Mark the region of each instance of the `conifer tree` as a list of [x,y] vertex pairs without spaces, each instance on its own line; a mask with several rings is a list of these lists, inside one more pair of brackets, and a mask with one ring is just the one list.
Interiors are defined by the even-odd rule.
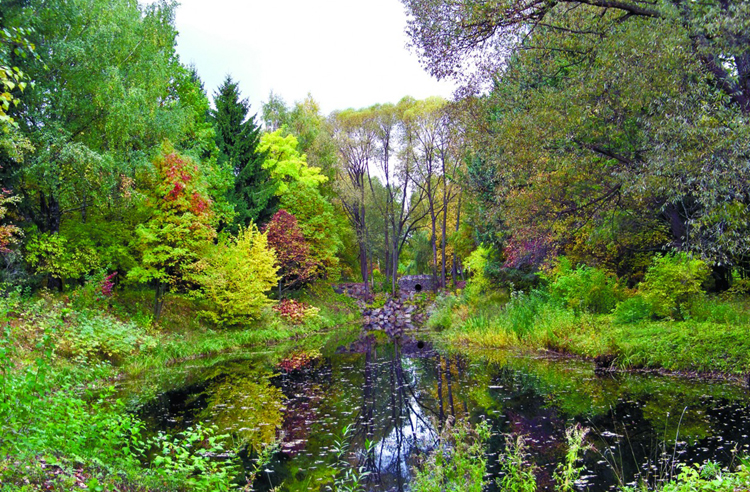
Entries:
[[271,179],[269,172],[262,167],[264,159],[263,153],[256,151],[260,140],[261,129],[255,120],[256,114],[248,117],[250,106],[247,99],[241,99],[239,84],[228,75],[214,95],[215,108],[210,112],[216,131],[216,142],[220,152],[219,163],[229,162],[233,168],[234,180],[234,187],[229,191],[228,200],[234,207],[236,214],[232,229],[249,226],[251,222],[266,222],[276,209],[275,184]]

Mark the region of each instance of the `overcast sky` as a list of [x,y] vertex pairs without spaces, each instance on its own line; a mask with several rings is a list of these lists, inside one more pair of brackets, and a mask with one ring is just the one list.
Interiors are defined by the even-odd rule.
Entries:
[[434,95],[450,98],[453,90],[452,83],[435,81],[422,69],[416,55],[407,50],[405,33],[406,16],[400,0],[211,0],[182,0],[176,15],[176,26],[179,32],[177,50],[183,63],[195,65],[211,97],[227,73],[239,81],[243,96],[249,98],[252,112],[260,112],[261,101],[266,101],[271,90],[286,100],[289,105],[311,93],[325,114],[337,109],[362,108],[376,103],[395,102],[407,95],[420,99]]

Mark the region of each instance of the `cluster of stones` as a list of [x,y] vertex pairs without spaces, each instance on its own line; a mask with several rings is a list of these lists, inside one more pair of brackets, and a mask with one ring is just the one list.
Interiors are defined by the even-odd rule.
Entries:
[[364,283],[345,283],[343,284],[334,285],[333,288],[336,293],[348,295],[350,297],[361,300],[368,301],[372,300],[373,296],[371,292],[366,291]]
[[414,326],[413,323],[418,322],[419,315],[416,311],[416,306],[412,305],[405,306],[401,300],[393,299],[389,299],[382,308],[372,309],[366,307],[363,311],[363,322],[365,330],[380,330],[392,337],[401,336],[406,329],[413,330]]

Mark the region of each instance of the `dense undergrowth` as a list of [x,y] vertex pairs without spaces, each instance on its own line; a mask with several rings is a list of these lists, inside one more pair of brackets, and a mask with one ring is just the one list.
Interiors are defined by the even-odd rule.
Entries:
[[66,295],[46,293],[28,297],[19,291],[7,291],[0,299],[0,468],[1,491],[64,490],[86,487],[90,490],[196,490],[217,491],[237,488],[251,478],[240,472],[239,461],[226,436],[218,435],[213,427],[196,425],[176,435],[146,435],[143,424],[115,394],[117,380],[152,373],[178,361],[208,356],[318,334],[349,323],[358,316],[353,302],[322,287],[308,290],[288,310],[269,309],[252,325],[217,329],[195,315],[202,308],[194,299],[170,296],[159,324],[155,326],[150,315],[152,291],[126,291],[102,297],[97,287],[85,286]]
[[597,357],[600,364],[626,368],[656,368],[677,371],[716,372],[740,376],[750,371],[750,340],[747,335],[750,324],[750,303],[747,296],[747,281],[737,278],[732,289],[721,294],[707,294],[702,287],[709,274],[705,265],[684,255],[657,257],[640,284],[629,289],[614,275],[592,267],[572,265],[563,258],[544,275],[542,286],[523,292],[494,287],[479,276],[470,282],[464,291],[440,296],[433,308],[428,325],[441,331],[444,338],[452,344],[470,344],[486,347],[547,349],[589,357]]

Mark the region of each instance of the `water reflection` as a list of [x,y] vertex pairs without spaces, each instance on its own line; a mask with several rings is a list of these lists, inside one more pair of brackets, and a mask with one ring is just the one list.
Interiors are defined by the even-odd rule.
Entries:
[[504,445],[503,433],[525,434],[534,461],[539,466],[538,489],[552,489],[554,467],[565,455],[564,430],[577,422],[592,429],[591,441],[596,449],[584,455],[585,475],[579,486],[588,490],[605,490],[640,477],[654,482],[673,466],[664,460],[665,454],[685,462],[699,462],[709,458],[730,463],[733,450],[750,451],[748,398],[744,390],[734,385],[639,375],[596,376],[592,365],[571,360],[549,360],[498,352],[464,354],[440,352],[424,341],[378,342],[371,336],[364,336],[352,343],[327,352],[290,371],[277,361],[266,364],[244,360],[221,363],[191,375],[192,385],[162,394],[143,410],[154,427],[175,430],[199,420],[215,423],[236,440],[255,446],[276,437],[282,441],[281,449],[256,485],[260,491],[279,486],[285,491],[321,491],[334,477],[335,444],[345,426],[352,425],[348,436],[350,465],[370,471],[367,488],[372,491],[406,491],[414,469],[435,446],[448,418],[487,419],[495,432],[489,443],[488,473],[497,477],[500,471],[496,460]]

